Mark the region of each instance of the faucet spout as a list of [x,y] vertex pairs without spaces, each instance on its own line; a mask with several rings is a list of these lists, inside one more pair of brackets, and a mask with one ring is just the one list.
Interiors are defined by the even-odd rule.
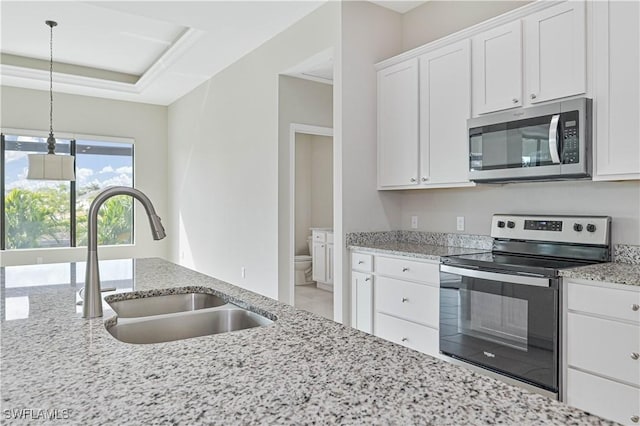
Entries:
[[165,238],[166,234],[160,218],[156,213],[153,205],[148,197],[140,191],[134,188],[117,186],[107,188],[97,195],[91,204],[89,209],[88,222],[88,249],[83,304],[83,318],[90,318],[101,317],[103,313],[102,308],[100,281],[97,252],[98,242],[97,231],[99,210],[105,201],[114,196],[121,195],[128,195],[140,201],[146,211],[154,240],[159,240]]

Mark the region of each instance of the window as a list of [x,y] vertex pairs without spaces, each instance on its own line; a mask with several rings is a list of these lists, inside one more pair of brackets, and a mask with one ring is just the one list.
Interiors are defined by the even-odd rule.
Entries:
[[[14,135],[2,135],[0,154],[3,165],[0,184],[2,208],[0,239],[1,248],[6,250],[57,247],[87,246],[88,209],[95,196],[106,187],[116,185],[133,187],[133,144],[92,140],[73,140],[57,139],[56,154],[76,156],[76,182],[26,180],[28,153],[46,153],[46,138]],[[133,244],[133,199],[125,196],[117,196],[106,201],[100,210],[98,217],[98,244],[103,245]]]

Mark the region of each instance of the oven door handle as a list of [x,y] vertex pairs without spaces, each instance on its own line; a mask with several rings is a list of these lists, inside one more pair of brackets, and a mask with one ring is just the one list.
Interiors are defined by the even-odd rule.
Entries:
[[443,272],[467,277],[491,280],[516,284],[544,287],[551,287],[551,280],[547,278],[541,278],[499,273],[477,270],[472,270],[464,268],[453,267],[448,265],[441,265],[439,269]]

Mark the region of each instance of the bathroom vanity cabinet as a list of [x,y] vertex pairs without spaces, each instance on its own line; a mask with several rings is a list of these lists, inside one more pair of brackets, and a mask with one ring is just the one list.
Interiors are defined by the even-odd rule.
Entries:
[[334,246],[333,231],[327,230],[312,230],[313,246],[312,254],[313,268],[312,279],[318,283],[318,287],[327,290],[331,290],[333,282],[334,256]]

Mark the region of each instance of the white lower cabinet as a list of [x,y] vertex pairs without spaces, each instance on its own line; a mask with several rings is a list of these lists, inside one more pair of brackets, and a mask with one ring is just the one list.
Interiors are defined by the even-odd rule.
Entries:
[[417,324],[413,322],[400,319],[392,316],[377,312],[375,316],[375,335],[384,339],[430,355],[435,355],[439,353],[438,334],[438,330],[433,328]]
[[439,352],[439,263],[431,261],[398,256],[390,256],[353,252],[351,257],[352,271],[352,322],[354,327],[393,342],[430,355],[437,356]]
[[623,286],[607,283],[573,281],[569,280],[566,284],[566,326],[565,330],[566,348],[566,400],[568,404],[600,416],[628,425],[640,425],[640,289],[629,286]]
[[322,231],[314,230],[312,233],[313,244],[312,245],[312,263],[313,267],[312,272],[312,279],[318,283],[331,284],[333,283],[333,257],[334,253],[333,238],[333,232],[329,231]]

